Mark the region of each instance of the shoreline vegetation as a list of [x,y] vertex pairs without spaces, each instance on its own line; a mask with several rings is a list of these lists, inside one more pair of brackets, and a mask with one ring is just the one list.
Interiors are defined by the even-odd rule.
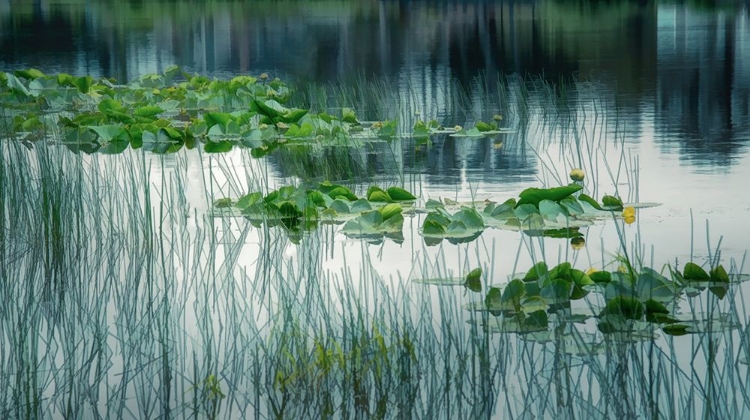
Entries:
[[[725,258],[706,228],[708,258],[693,257],[695,244],[689,243],[691,261],[657,261],[629,230],[654,203],[639,202],[638,158],[627,156],[621,140],[601,141],[602,134],[555,110],[553,98],[566,93],[545,83],[506,83],[496,109],[445,123],[404,105],[394,107],[384,85],[308,89],[302,93],[265,74],[221,80],[183,73],[171,66],[161,74],[144,76],[127,84],[87,76],[47,75],[32,69],[0,74],[0,303],[0,416],[6,418],[527,418],[743,418],[750,410],[747,384],[749,347],[744,256]],[[493,200],[435,197],[425,194],[423,179],[404,170],[403,147],[438,148],[446,139],[529,148],[541,166],[538,185]],[[556,144],[562,159],[551,159],[550,140],[529,140],[538,123],[551,133],[581,132]],[[374,177],[358,154],[363,149],[382,156],[394,173]],[[540,118],[524,102],[530,88],[547,92],[551,104]],[[406,260],[407,270],[382,273],[384,251]],[[592,226],[609,226],[617,234],[612,242],[588,233]],[[283,161],[292,175],[273,177],[270,159]],[[516,252],[512,271],[498,263],[500,253]],[[601,241],[601,258],[587,254],[587,243]],[[200,173],[189,173],[190,159],[200,159]]]

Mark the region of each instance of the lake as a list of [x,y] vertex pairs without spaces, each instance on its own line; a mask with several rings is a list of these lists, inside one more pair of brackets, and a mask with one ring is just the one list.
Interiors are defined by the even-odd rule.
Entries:
[[[750,16],[747,2],[576,1],[56,1],[0,0],[0,71],[8,73],[2,92],[2,290],[0,372],[0,412],[5,417],[56,417],[404,418],[740,418],[750,415],[747,360],[750,350],[744,285],[723,287],[719,264],[733,283],[746,280],[744,261],[750,235]],[[568,186],[573,168],[583,169],[582,191],[599,203],[606,194],[635,205],[634,223],[621,209],[592,216],[593,207],[573,218],[581,200],[578,190],[536,205],[536,228],[519,214],[525,189]],[[372,198],[372,185],[380,186],[404,223],[389,231],[384,203]],[[42,77],[13,72],[31,67],[49,75],[93,76],[91,81]],[[464,280],[474,268],[482,268],[479,293]],[[252,101],[275,99],[285,106],[270,110]],[[417,200],[399,200],[391,186],[408,190]],[[515,206],[490,216],[493,207],[513,198]],[[550,265],[532,279],[526,275],[541,260]],[[597,281],[593,271],[612,273],[613,280]],[[330,192],[336,185],[363,201]],[[307,122],[314,134],[291,135]],[[272,216],[260,203],[283,205]],[[310,227],[305,204],[317,209]],[[142,104],[161,106],[152,114]]]

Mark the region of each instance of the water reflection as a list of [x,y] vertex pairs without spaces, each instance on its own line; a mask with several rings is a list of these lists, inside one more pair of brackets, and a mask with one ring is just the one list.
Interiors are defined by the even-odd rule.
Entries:
[[[653,119],[655,137],[664,152],[678,151],[692,166],[725,166],[736,161],[744,146],[750,119],[750,50],[747,6],[739,4],[719,10],[639,2],[502,1],[488,2],[339,1],[175,2],[52,0],[23,1],[5,0],[0,3],[0,66],[5,69],[34,66],[48,72],[86,73],[127,80],[175,63],[193,71],[217,75],[267,71],[293,80],[332,83],[357,76],[387,78],[398,82],[399,96],[418,95],[443,118],[459,111],[450,108],[459,93],[444,87],[454,80],[473,96],[468,102],[476,103],[498,94],[495,84],[475,90],[475,78],[481,74],[491,79],[500,74],[539,75],[547,81],[566,86],[575,79],[600,80],[603,95],[616,95],[619,117],[639,122],[645,111],[647,121]],[[656,103],[655,108],[644,111],[643,103]]]

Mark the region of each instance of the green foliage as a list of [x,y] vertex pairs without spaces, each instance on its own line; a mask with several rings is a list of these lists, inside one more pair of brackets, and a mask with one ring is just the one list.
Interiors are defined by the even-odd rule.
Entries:
[[542,200],[547,200],[557,202],[562,200],[581,190],[583,187],[577,184],[571,184],[567,186],[543,189],[539,188],[530,188],[523,191],[519,194],[520,199],[517,204],[517,207],[526,204],[530,204],[538,208],[539,205]]

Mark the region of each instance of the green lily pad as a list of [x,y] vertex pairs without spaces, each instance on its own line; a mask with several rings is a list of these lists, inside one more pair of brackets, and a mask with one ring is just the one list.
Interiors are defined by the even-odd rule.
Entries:
[[583,187],[577,184],[571,184],[566,186],[543,189],[537,188],[530,188],[523,191],[519,194],[520,199],[517,206],[520,206],[524,204],[530,204],[537,207],[542,200],[559,201],[581,190]]

